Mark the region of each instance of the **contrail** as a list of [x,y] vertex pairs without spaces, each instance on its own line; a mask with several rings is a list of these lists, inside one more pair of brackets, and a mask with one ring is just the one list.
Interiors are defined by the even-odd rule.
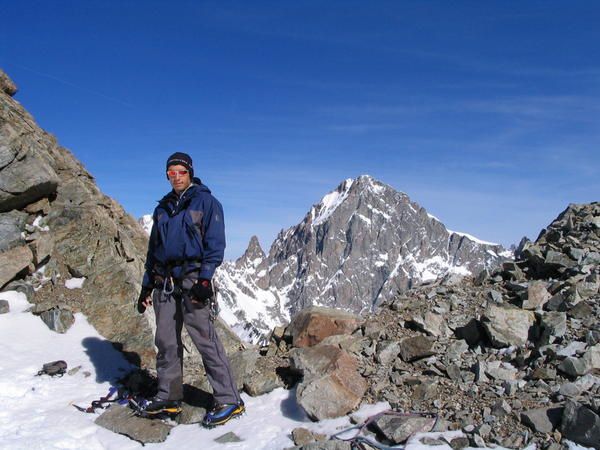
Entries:
[[119,104],[130,108],[134,108],[134,105],[123,101],[117,98],[109,96],[101,92],[77,85],[67,81],[61,79],[49,74],[41,72],[31,68],[14,62],[10,62],[9,65],[13,65],[20,68],[35,74],[58,82],[67,86],[75,88],[92,94],[97,95],[111,101],[115,102]]

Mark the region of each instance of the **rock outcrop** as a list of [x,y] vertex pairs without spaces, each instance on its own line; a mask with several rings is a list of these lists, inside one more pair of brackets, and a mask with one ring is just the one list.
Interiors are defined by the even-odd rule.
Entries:
[[[10,288],[10,282],[16,279],[25,280],[37,290],[30,290],[28,300],[34,303],[45,303],[48,312],[60,304],[65,304],[74,312],[82,311],[101,334],[135,358],[150,364],[153,359],[154,350],[150,319],[134,313],[133,302],[139,290],[147,239],[143,231],[132,217],[127,214],[120,205],[99,191],[92,176],[68,150],[60,146],[54,137],[40,128],[26,110],[13,97],[17,89],[5,73],[0,70],[0,287]],[[85,278],[82,289],[67,289],[64,282],[72,277]],[[55,313],[47,313],[48,320],[62,329],[64,320],[53,320]]]

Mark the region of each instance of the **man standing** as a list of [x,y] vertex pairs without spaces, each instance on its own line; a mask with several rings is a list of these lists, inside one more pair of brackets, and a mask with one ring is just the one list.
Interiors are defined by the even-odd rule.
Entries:
[[217,310],[212,283],[213,273],[223,260],[225,245],[225,236],[222,206],[198,178],[194,178],[192,160],[188,154],[177,152],[169,157],[166,164],[166,175],[173,189],[158,204],[153,215],[153,224],[150,237],[142,289],[137,305],[138,311],[142,313],[153,304],[156,317],[155,343],[158,349],[157,360],[158,392],[143,408],[146,415],[166,413],[179,413],[183,391],[182,380],[183,346],[181,338],[183,324],[201,355],[208,379],[213,389],[214,406],[205,416],[202,423],[208,427],[220,425],[245,412],[244,404],[239,395],[226,354],[215,330],[214,322]]

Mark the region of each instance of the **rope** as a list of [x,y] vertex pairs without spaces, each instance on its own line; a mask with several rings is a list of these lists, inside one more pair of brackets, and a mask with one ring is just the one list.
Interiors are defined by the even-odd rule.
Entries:
[[[428,416],[435,417],[436,421],[431,429],[433,429],[437,423],[438,419],[437,415],[432,413],[404,413],[390,409],[381,412],[367,418],[364,423],[352,426],[337,433],[331,436],[330,439],[335,439],[348,442],[350,443],[352,449],[364,449],[363,443],[381,450],[391,450],[402,449],[405,447],[399,446],[387,446],[360,435],[366,427],[381,417],[387,415],[402,417],[419,416]],[[350,438],[343,438],[339,436],[355,429],[359,430]]]

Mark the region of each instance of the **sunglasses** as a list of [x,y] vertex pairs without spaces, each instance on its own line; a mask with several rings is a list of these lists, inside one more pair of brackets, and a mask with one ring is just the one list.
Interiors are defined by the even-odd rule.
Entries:
[[178,175],[180,176],[184,176],[188,174],[190,172],[187,170],[168,170],[167,172],[167,176],[171,178],[172,178]]

